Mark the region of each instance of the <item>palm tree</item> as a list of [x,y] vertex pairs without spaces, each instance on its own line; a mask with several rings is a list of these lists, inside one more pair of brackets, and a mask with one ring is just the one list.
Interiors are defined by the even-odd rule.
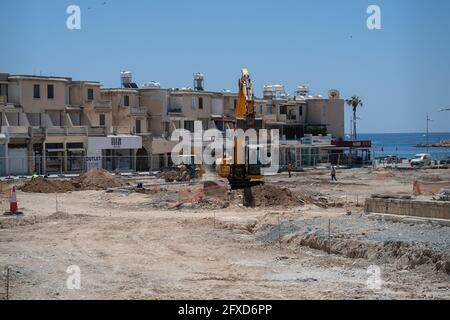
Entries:
[[352,96],[351,98],[346,100],[347,105],[351,107],[352,107],[353,113],[353,124],[354,140],[357,140],[356,123],[357,118],[356,116],[357,108],[363,106],[362,100],[357,96]]

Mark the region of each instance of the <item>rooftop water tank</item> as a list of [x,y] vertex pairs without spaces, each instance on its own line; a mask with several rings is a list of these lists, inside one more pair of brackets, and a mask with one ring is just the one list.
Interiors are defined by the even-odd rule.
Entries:
[[204,74],[198,72],[194,74],[194,90],[197,91],[204,91]]
[[129,84],[132,83],[132,72],[128,71],[122,71],[120,75],[121,81],[121,85],[124,86],[125,84]]

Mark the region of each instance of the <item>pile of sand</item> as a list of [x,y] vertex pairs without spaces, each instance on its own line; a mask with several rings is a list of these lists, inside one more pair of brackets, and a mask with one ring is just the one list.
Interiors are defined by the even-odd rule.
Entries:
[[48,179],[41,177],[35,179],[27,182],[19,189],[25,192],[38,193],[63,193],[76,190],[76,188],[71,181],[67,180],[58,180]]
[[105,170],[103,169],[93,169],[78,177],[73,178],[70,180],[64,180],[48,179],[40,177],[25,183],[20,189],[25,192],[40,193],[63,193],[72,191],[93,190],[104,190],[109,188],[122,187],[129,184],[121,177],[114,176]]
[[[255,202],[255,207],[273,207],[278,206],[291,207],[298,206],[304,203],[298,198],[288,189],[266,184],[257,186],[251,188],[252,192]],[[241,189],[240,191],[241,195],[243,192]]]
[[72,183],[77,189],[86,190],[104,190],[110,188],[123,187],[129,184],[120,176],[114,176],[107,171],[100,168],[95,168],[97,169],[92,169],[86,173],[78,177],[72,179]]

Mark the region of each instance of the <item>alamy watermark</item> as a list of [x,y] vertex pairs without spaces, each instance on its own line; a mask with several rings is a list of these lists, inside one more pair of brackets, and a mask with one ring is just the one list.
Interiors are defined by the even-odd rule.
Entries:
[[70,274],[67,279],[66,282],[67,289],[72,290],[80,290],[81,288],[81,270],[79,266],[75,265],[72,265],[67,268],[66,273]]
[[372,266],[369,266],[366,273],[370,275],[369,276],[366,282],[366,285],[369,290],[381,290],[382,284],[381,269],[379,266],[375,265],[370,265]]
[[381,28],[381,8],[377,5],[369,5],[366,12],[370,15],[367,19],[366,25],[369,30],[380,30]]
[[[229,129],[225,131],[225,134],[217,129],[213,129],[203,130],[201,121],[194,121],[194,133],[184,129],[178,129],[174,130],[171,136],[171,141],[176,141],[178,142],[172,150],[171,155],[171,159],[175,165],[186,164],[191,164],[192,161],[191,156],[195,156],[195,164],[215,165],[218,161],[226,159],[226,164],[257,164],[268,166],[274,170],[278,170],[279,166],[279,148],[280,142],[278,129],[269,130],[265,129],[259,129],[258,132],[254,129],[249,129],[245,131],[241,129]],[[235,152],[235,144],[237,148]]]
[[81,8],[77,5],[71,5],[67,7],[66,12],[66,13],[70,15],[67,17],[66,23],[66,27],[70,30],[80,30],[81,28]]

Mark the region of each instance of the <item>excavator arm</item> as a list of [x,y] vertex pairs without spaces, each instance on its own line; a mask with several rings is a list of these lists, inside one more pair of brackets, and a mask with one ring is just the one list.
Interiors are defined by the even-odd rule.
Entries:
[[[235,136],[234,147],[234,161],[245,159],[245,163],[240,163],[228,164],[226,159],[222,159],[221,165],[219,167],[219,175],[222,177],[227,178],[232,188],[233,189],[248,188],[254,185],[262,184],[261,167],[259,164],[252,164],[248,163],[249,159],[249,146],[246,146],[244,151],[239,148],[243,141],[238,141]],[[253,89],[252,82],[247,69],[245,68],[241,70],[241,77],[238,82],[239,93],[235,113],[235,128],[246,130],[254,128],[255,120],[255,115]]]
[[238,82],[239,93],[238,94],[237,106],[235,112],[235,118],[254,118],[255,115],[254,110],[253,91],[253,87],[252,82],[248,70],[245,68],[241,70],[241,77]]

